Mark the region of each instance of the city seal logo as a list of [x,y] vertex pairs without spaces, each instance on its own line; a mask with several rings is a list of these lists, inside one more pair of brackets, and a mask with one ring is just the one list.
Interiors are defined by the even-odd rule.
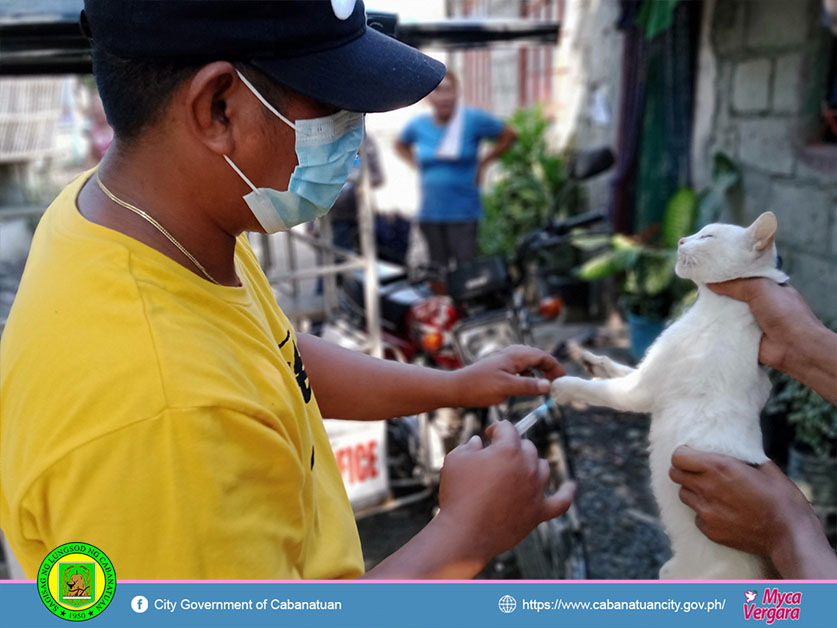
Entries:
[[113,565],[107,556],[95,546],[81,542],[65,543],[51,551],[46,557],[38,570],[37,581],[39,595],[48,610],[60,618],[70,621],[84,621],[97,616],[105,610],[112,600],[115,593],[116,579]]
[[58,565],[59,571],[58,576],[60,585],[59,598],[61,602],[77,608],[89,604],[92,599],[92,594],[95,590],[95,563],[69,563],[61,561]]

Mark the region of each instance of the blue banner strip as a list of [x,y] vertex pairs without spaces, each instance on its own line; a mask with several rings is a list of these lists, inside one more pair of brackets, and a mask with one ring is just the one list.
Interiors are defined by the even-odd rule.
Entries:
[[343,628],[458,628],[469,626],[496,628],[560,627],[565,628],[670,628],[684,626],[721,628],[732,627],[780,626],[821,628],[835,625],[834,606],[837,595],[837,583],[783,582],[731,583],[539,582],[479,581],[456,583],[364,583],[360,582],[228,583],[158,583],[118,582],[112,602],[99,616],[83,622],[68,622],[53,615],[41,601],[35,582],[0,582],[0,626],[11,628],[33,628],[66,627],[73,624],[101,628],[157,627],[162,628],[265,628],[339,626]]

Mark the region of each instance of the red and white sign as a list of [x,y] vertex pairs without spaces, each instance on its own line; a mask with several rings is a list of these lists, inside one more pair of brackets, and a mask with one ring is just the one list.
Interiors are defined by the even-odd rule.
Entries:
[[324,423],[349,499],[354,509],[383,501],[387,498],[388,486],[385,444],[385,430],[386,426],[384,421],[350,421],[326,419]]

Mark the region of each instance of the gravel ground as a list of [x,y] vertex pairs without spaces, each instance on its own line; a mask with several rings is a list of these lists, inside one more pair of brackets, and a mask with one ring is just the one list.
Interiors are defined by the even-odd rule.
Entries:
[[575,502],[579,509],[588,561],[588,578],[593,579],[656,579],[660,567],[670,556],[668,540],[662,530],[655,502],[651,493],[647,454],[649,419],[646,415],[624,414],[606,410],[596,409],[568,414],[567,418],[570,446],[578,487]]

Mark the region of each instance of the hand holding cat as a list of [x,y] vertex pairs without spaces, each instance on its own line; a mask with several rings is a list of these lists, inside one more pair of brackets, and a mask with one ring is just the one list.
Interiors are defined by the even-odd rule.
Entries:
[[837,403],[837,361],[833,360],[837,352],[837,336],[818,320],[802,297],[793,287],[762,278],[749,278],[707,285],[716,293],[747,302],[756,321],[763,333],[759,354],[759,362],[785,372],[813,389],[833,403]]
[[833,578],[837,576],[837,561],[806,498],[772,461],[755,467],[728,456],[700,451],[682,445],[675,450],[669,475],[672,480],[681,485],[680,500],[696,512],[695,524],[710,540],[750,553],[769,557],[784,578]]

